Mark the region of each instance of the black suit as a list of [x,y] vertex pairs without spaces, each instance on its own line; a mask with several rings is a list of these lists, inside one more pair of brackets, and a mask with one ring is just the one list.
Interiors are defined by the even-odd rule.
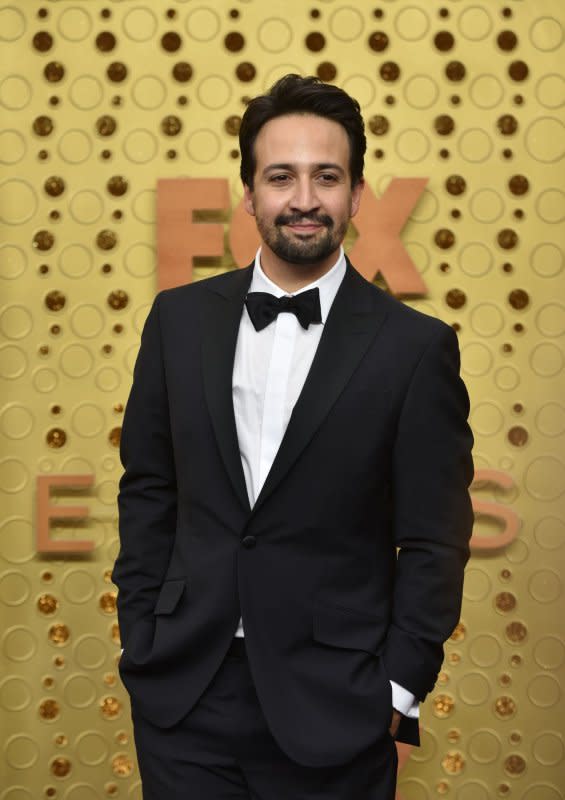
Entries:
[[[473,517],[467,489],[472,477],[467,393],[458,375],[459,359],[456,336],[446,324],[408,308],[367,282],[350,265],[331,308],[316,355],[271,470],[253,509],[249,506],[239,452],[232,400],[232,375],[236,338],[252,267],[163,292],[157,298],[146,323],[123,427],[122,456],[125,469],[119,496],[121,549],[112,575],[119,588],[118,611],[124,651],[120,673],[140,713],[160,727],[171,727],[192,708],[221,664],[242,614],[250,667],[262,709],[279,746],[296,762],[313,767],[343,764],[386,733],[391,720],[391,678],[423,700],[434,684],[443,658],[442,645],[457,622]],[[417,744],[417,721],[404,718],[397,738]]]

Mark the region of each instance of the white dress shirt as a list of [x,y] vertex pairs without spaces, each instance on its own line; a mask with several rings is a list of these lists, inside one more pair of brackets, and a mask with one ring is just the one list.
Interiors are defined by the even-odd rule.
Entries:
[[[280,313],[271,324],[259,331],[255,330],[245,307],[242,314],[236,347],[232,382],[234,411],[241,458],[250,505],[254,505],[275,458],[295,404],[301,391],[315,355],[329,311],[346,271],[344,252],[340,248],[340,255],[334,266],[320,278],[294,294],[315,288],[319,288],[322,323],[303,328],[293,313]],[[278,297],[288,294],[269,279],[260,266],[260,249],[256,256],[249,292],[267,292]],[[391,680],[394,708],[409,717],[419,717],[418,704],[413,694]],[[235,636],[244,636],[241,618]]]

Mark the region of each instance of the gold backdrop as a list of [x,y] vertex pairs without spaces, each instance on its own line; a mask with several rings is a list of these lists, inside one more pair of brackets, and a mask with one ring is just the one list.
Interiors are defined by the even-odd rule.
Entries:
[[[127,699],[117,676],[119,641],[110,571],[118,549],[115,498],[120,472],[117,445],[141,328],[156,288],[156,179],[226,177],[234,209],[239,201],[237,130],[245,102],[286,72],[314,73],[343,87],[360,101],[368,126],[367,183],[381,197],[392,177],[430,177],[428,188],[402,231],[402,241],[427,286],[427,295],[405,301],[454,325],[460,336],[464,374],[471,396],[477,470],[500,470],[511,487],[476,485],[475,499],[496,504],[477,516],[475,549],[468,566],[462,620],[447,646],[443,672],[422,711],[422,748],[412,751],[401,772],[398,793],[406,800],[431,798],[557,800],[565,798],[562,679],[565,660],[563,605],[565,459],[563,455],[564,214],[564,6],[562,0],[348,0],[232,0],[44,0],[9,0],[0,5],[1,74],[0,79],[1,246],[0,255],[0,443],[0,608],[2,613],[0,699],[3,758],[0,800],[141,798]],[[37,553],[37,477],[63,474],[93,474],[92,490],[54,492],[51,504],[87,506],[87,522],[55,521],[49,536],[93,540],[92,552],[66,556]],[[507,546],[480,547],[479,536],[498,537],[504,510],[521,518],[520,534]],[[197,259],[194,278],[233,267],[227,243],[224,258]],[[230,214],[208,214],[228,227]]]

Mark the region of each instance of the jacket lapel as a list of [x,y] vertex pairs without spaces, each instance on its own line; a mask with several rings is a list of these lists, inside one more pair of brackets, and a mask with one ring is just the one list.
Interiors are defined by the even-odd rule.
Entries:
[[376,335],[386,316],[385,303],[379,302],[380,296],[353,268],[348,261],[346,274],[331,307],[316,354],[300,395],[295,405],[279,450],[253,509],[253,514],[265,502],[301,454],[343,390]]
[[250,507],[240,455],[233,404],[232,387],[232,376],[237,338],[244,300],[251,281],[253,266],[230,273],[230,280],[211,282],[207,287],[206,299],[202,306],[201,324],[202,328],[203,376],[205,393],[219,450],[233,486],[244,508],[249,511]]

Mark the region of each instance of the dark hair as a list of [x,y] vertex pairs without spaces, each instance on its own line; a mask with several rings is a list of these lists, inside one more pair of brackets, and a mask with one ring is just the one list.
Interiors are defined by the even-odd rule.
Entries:
[[316,77],[302,77],[296,74],[287,74],[276,82],[267,94],[258,96],[251,100],[242,118],[239,134],[241,161],[240,173],[243,183],[252,188],[256,166],[254,147],[257,136],[263,125],[276,117],[291,114],[312,114],[332,120],[343,126],[349,139],[350,158],[349,163],[352,187],[362,179],[366,146],[366,140],[363,121],[358,102],[337,86],[325,83]]

